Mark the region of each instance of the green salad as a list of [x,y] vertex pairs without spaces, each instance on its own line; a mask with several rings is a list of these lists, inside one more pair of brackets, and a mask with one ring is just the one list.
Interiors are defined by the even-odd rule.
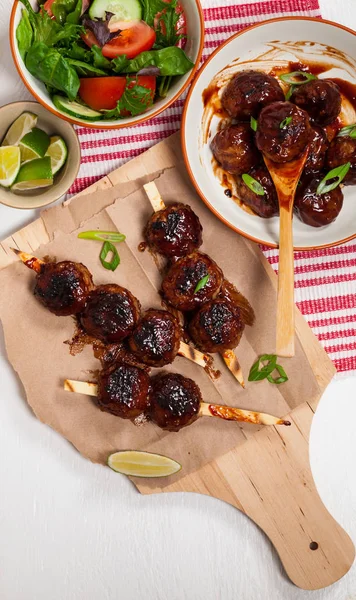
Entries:
[[73,117],[94,121],[104,119],[116,119],[142,114],[157,100],[165,97],[176,78],[189,72],[194,65],[184,51],[186,36],[186,21],[184,12],[179,0],[48,0],[39,6],[38,13],[33,10],[28,0],[20,0],[24,6],[16,34],[19,51],[27,69],[36,78],[44,83],[56,107]]

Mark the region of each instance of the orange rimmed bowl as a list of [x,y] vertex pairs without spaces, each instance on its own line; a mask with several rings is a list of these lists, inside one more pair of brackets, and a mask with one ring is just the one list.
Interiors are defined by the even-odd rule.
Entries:
[[[220,117],[214,116],[211,120],[204,107],[203,93],[217,76],[225,78],[242,69],[257,69],[269,72],[275,66],[306,60],[331,65],[330,70],[321,76],[340,77],[356,84],[356,33],[348,28],[320,19],[292,17],[269,20],[246,29],[230,38],[215,50],[199,71],[189,91],[184,108],[181,133],[184,159],[191,179],[199,195],[215,215],[232,229],[253,241],[272,247],[278,247],[279,231],[279,218],[264,219],[248,213],[232,199],[227,197],[214,169],[210,143],[218,128]],[[356,186],[344,187],[344,205],[336,221],[326,227],[316,228],[304,224],[295,217],[293,227],[295,249],[307,250],[333,246],[356,238]],[[352,109],[348,113],[349,122],[356,122],[356,112]]]
[[[114,129],[133,126],[153,118],[168,108],[186,89],[192,80],[198,68],[201,59],[204,43],[204,19],[202,9],[199,0],[180,0],[186,16],[187,26],[187,39],[185,51],[194,64],[193,69],[185,75],[181,76],[175,81],[166,97],[154,103],[151,108],[144,113],[135,117],[127,117],[115,120],[92,121],[71,116],[57,109],[54,105],[44,84],[31,75],[27,69],[20,55],[16,38],[16,29],[21,17],[21,13],[23,6],[19,0],[15,0],[11,13],[9,34],[11,50],[15,65],[22,80],[30,92],[40,104],[57,116],[74,124],[100,129]],[[38,0],[29,0],[34,8],[38,7]]]

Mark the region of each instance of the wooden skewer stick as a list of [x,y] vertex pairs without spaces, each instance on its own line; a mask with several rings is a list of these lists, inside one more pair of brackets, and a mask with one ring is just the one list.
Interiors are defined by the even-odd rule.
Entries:
[[46,264],[40,259],[34,256],[16,249],[11,247],[11,249],[20,259],[27,267],[33,270],[38,273],[40,273],[42,266],[42,265]]
[[[211,404],[204,402],[202,402],[200,407],[199,416],[217,417],[225,420],[242,422],[246,422],[254,424],[273,425],[291,425],[290,421],[279,418],[269,414],[221,405]],[[75,393],[84,394],[90,396],[97,396],[98,386],[93,383],[66,379],[64,383],[64,390]]]
[[184,357],[198,365],[204,368],[211,362],[210,356],[203,353],[196,349],[192,346],[181,341],[178,352],[179,355]]
[[[245,388],[244,377],[237,357],[232,350],[228,350],[220,354],[223,358],[225,363],[231,372],[243,388]],[[157,212],[165,208],[165,204],[155,183],[151,182],[143,186],[154,211]],[[181,342],[181,347],[185,343]],[[187,344],[187,348],[191,348]],[[186,350],[189,352],[191,350]]]

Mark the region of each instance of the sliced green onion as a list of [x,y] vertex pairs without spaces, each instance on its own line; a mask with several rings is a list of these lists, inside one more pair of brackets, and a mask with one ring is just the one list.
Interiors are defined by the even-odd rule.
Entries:
[[346,126],[339,130],[337,137],[349,136],[350,137],[354,139],[356,138],[356,123]]
[[[100,254],[100,260],[103,267],[114,272],[120,263],[120,258],[116,248],[111,242],[105,241],[102,247]],[[112,257],[110,261],[105,260],[110,253],[112,253]]]
[[292,116],[287,116],[280,124],[280,129],[284,129],[286,127],[291,123],[293,119]]
[[279,377],[273,378],[273,377],[272,373],[267,376],[267,380],[271,383],[276,384],[280,384],[285,382],[288,381],[288,377],[285,371],[281,365],[277,364],[276,364],[275,368],[278,372],[279,373]]
[[288,90],[285,96],[285,100],[288,101],[289,101],[291,97],[294,92],[296,87],[295,85],[291,85]]
[[204,288],[209,280],[209,274],[207,274],[199,280],[194,291],[194,295],[195,294],[198,292],[203,288]]
[[259,196],[264,196],[265,194],[264,189],[260,183],[250,175],[246,173],[242,175],[242,179],[249,189]]
[[[351,162],[347,162],[349,163],[344,164],[329,171],[322,181],[319,184],[316,191],[316,194],[321,195],[333,190],[340,184],[348,172],[351,166]],[[332,182],[328,184],[328,181]]]
[[93,231],[85,231],[78,234],[78,238],[83,239],[103,241],[109,241],[113,243],[117,243],[125,241],[126,237],[124,234],[117,232],[111,232],[105,231],[95,230]]
[[251,115],[250,123],[251,129],[255,132],[257,131],[258,127],[258,123],[256,119],[252,116]]
[[[314,75],[310,73],[302,71],[296,71],[289,73],[280,75],[279,78],[284,82],[290,85],[301,85],[312,80],[314,80],[318,78]],[[300,78],[305,78],[302,80],[298,79]]]
[[[258,381],[262,380],[266,378],[273,372],[276,367],[277,361],[277,355],[272,355],[265,354],[259,357],[259,358],[252,366],[249,374],[248,381]],[[265,363],[267,360],[267,364],[262,364],[261,368],[261,363]]]

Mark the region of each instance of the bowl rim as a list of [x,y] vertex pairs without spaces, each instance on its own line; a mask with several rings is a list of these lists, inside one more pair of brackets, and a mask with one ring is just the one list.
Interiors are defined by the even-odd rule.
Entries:
[[[45,202],[33,205],[31,207],[23,206],[14,206],[13,204],[5,202],[0,198],[0,204],[18,210],[33,210],[45,208],[56,201],[64,195],[68,193],[68,191],[75,181],[78,175],[81,164],[81,148],[79,139],[71,123],[66,121],[64,126],[70,128],[74,140],[78,151],[78,159],[75,173],[72,181],[65,191],[61,193],[52,199]],[[46,107],[34,100],[20,100],[16,101],[10,102],[0,106],[0,113],[5,108],[20,105],[26,105],[30,104],[33,105],[33,111],[36,112],[36,107],[40,106],[42,110],[46,111]],[[26,194],[22,196],[14,194],[9,190],[10,197],[13,196],[26,198]],[[57,185],[54,185],[52,189],[55,191]],[[58,119],[57,115],[54,116]]]
[[[356,37],[356,31],[341,24],[336,23],[332,21],[316,17],[291,16],[289,17],[280,17],[269,19],[245,28],[241,31],[231,36],[216,48],[199,70],[190,88],[184,105],[181,126],[181,143],[184,162],[190,178],[196,191],[206,205],[216,217],[231,229],[251,241],[262,245],[269,248],[279,248],[278,244],[257,238],[238,228],[222,216],[206,197],[201,190],[189,162],[187,151],[187,143],[185,134],[187,113],[190,100],[195,88],[197,82],[207,66],[221,50],[224,47],[234,39],[242,35],[246,32],[263,26],[271,23],[285,21],[313,21],[319,23],[323,23],[346,31]],[[294,250],[301,251],[308,251],[334,247],[350,241],[356,237],[356,231],[355,233],[343,239],[328,243],[314,246],[294,246]]]
[[144,122],[152,119],[163,112],[177,100],[185,91],[191,82],[199,67],[204,47],[205,36],[204,15],[200,0],[193,0],[197,9],[200,23],[201,33],[198,52],[195,64],[190,73],[187,80],[180,90],[160,108],[148,116],[142,116],[141,118],[128,123],[120,123],[100,125],[98,121],[91,122],[77,119],[58,111],[44,102],[35,91],[22,74],[22,70],[16,55],[14,42],[15,36],[13,35],[15,16],[20,0],[15,0],[11,11],[9,29],[10,48],[13,60],[19,75],[22,81],[28,90],[36,99],[41,105],[56,116],[78,126],[101,130],[121,129],[128,127],[132,127]]

